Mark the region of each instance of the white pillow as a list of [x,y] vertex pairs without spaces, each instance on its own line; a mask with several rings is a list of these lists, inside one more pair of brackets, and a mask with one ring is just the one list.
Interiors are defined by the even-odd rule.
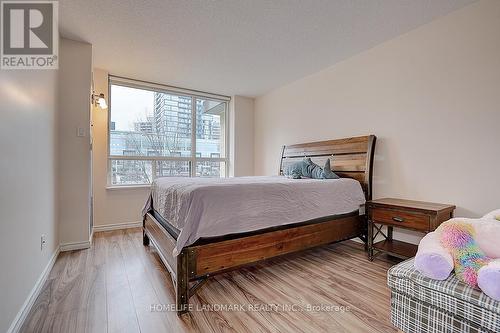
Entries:
[[497,209],[483,216],[483,219],[495,219],[500,220],[500,209]]

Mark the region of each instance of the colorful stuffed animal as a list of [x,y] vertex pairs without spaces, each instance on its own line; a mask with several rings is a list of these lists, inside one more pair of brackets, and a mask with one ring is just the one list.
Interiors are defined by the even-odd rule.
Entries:
[[462,281],[475,288],[478,286],[478,276],[479,270],[490,263],[492,259],[487,257],[477,244],[475,240],[475,231],[471,224],[460,222],[453,222],[443,226],[441,233],[441,244],[451,255],[454,261],[454,268],[456,276]]
[[475,288],[479,287],[485,294],[496,300],[500,301],[500,210],[496,210],[478,219],[454,218],[440,225],[435,231],[428,234],[421,240],[415,260],[415,268],[425,276],[433,279],[442,280],[446,279],[454,269],[457,278]]

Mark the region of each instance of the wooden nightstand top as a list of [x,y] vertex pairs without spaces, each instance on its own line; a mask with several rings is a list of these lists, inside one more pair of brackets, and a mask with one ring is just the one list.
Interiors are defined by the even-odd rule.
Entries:
[[[402,258],[408,258],[414,256],[418,249],[417,245],[393,239],[393,227],[412,230],[424,233],[432,232],[442,223],[453,217],[454,205],[390,198],[384,198],[366,202],[368,221],[368,254],[370,261],[379,253],[385,253]],[[382,234],[386,239],[375,243],[378,234]],[[387,235],[382,230],[383,226],[387,227]]]
[[453,205],[434,203],[393,198],[381,198],[383,199],[378,199],[367,202],[367,206],[373,208],[379,207],[383,208],[402,209],[416,211],[429,214],[438,214],[449,211],[452,211],[457,207]]

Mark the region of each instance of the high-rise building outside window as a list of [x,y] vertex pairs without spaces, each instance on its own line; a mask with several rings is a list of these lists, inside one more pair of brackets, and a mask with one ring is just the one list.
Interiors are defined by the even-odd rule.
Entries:
[[156,177],[225,177],[228,163],[227,148],[227,127],[228,97],[184,89],[170,87],[110,76],[109,83],[110,94],[109,109],[109,130],[108,185],[113,186],[150,184]]

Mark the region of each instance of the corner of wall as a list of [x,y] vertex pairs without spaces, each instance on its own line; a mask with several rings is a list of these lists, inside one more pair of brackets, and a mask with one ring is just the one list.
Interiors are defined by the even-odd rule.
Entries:
[[[64,245],[89,241],[90,233],[90,138],[90,102],[92,63],[92,45],[68,39],[62,38],[60,42],[58,84],[58,143],[57,151],[58,157],[57,161],[58,175],[58,218],[59,242]],[[83,136],[77,134],[80,128],[83,132]]]
[[254,99],[252,98],[241,96],[232,96],[230,107],[230,162],[231,160],[230,173],[231,176],[250,176],[254,175]]

